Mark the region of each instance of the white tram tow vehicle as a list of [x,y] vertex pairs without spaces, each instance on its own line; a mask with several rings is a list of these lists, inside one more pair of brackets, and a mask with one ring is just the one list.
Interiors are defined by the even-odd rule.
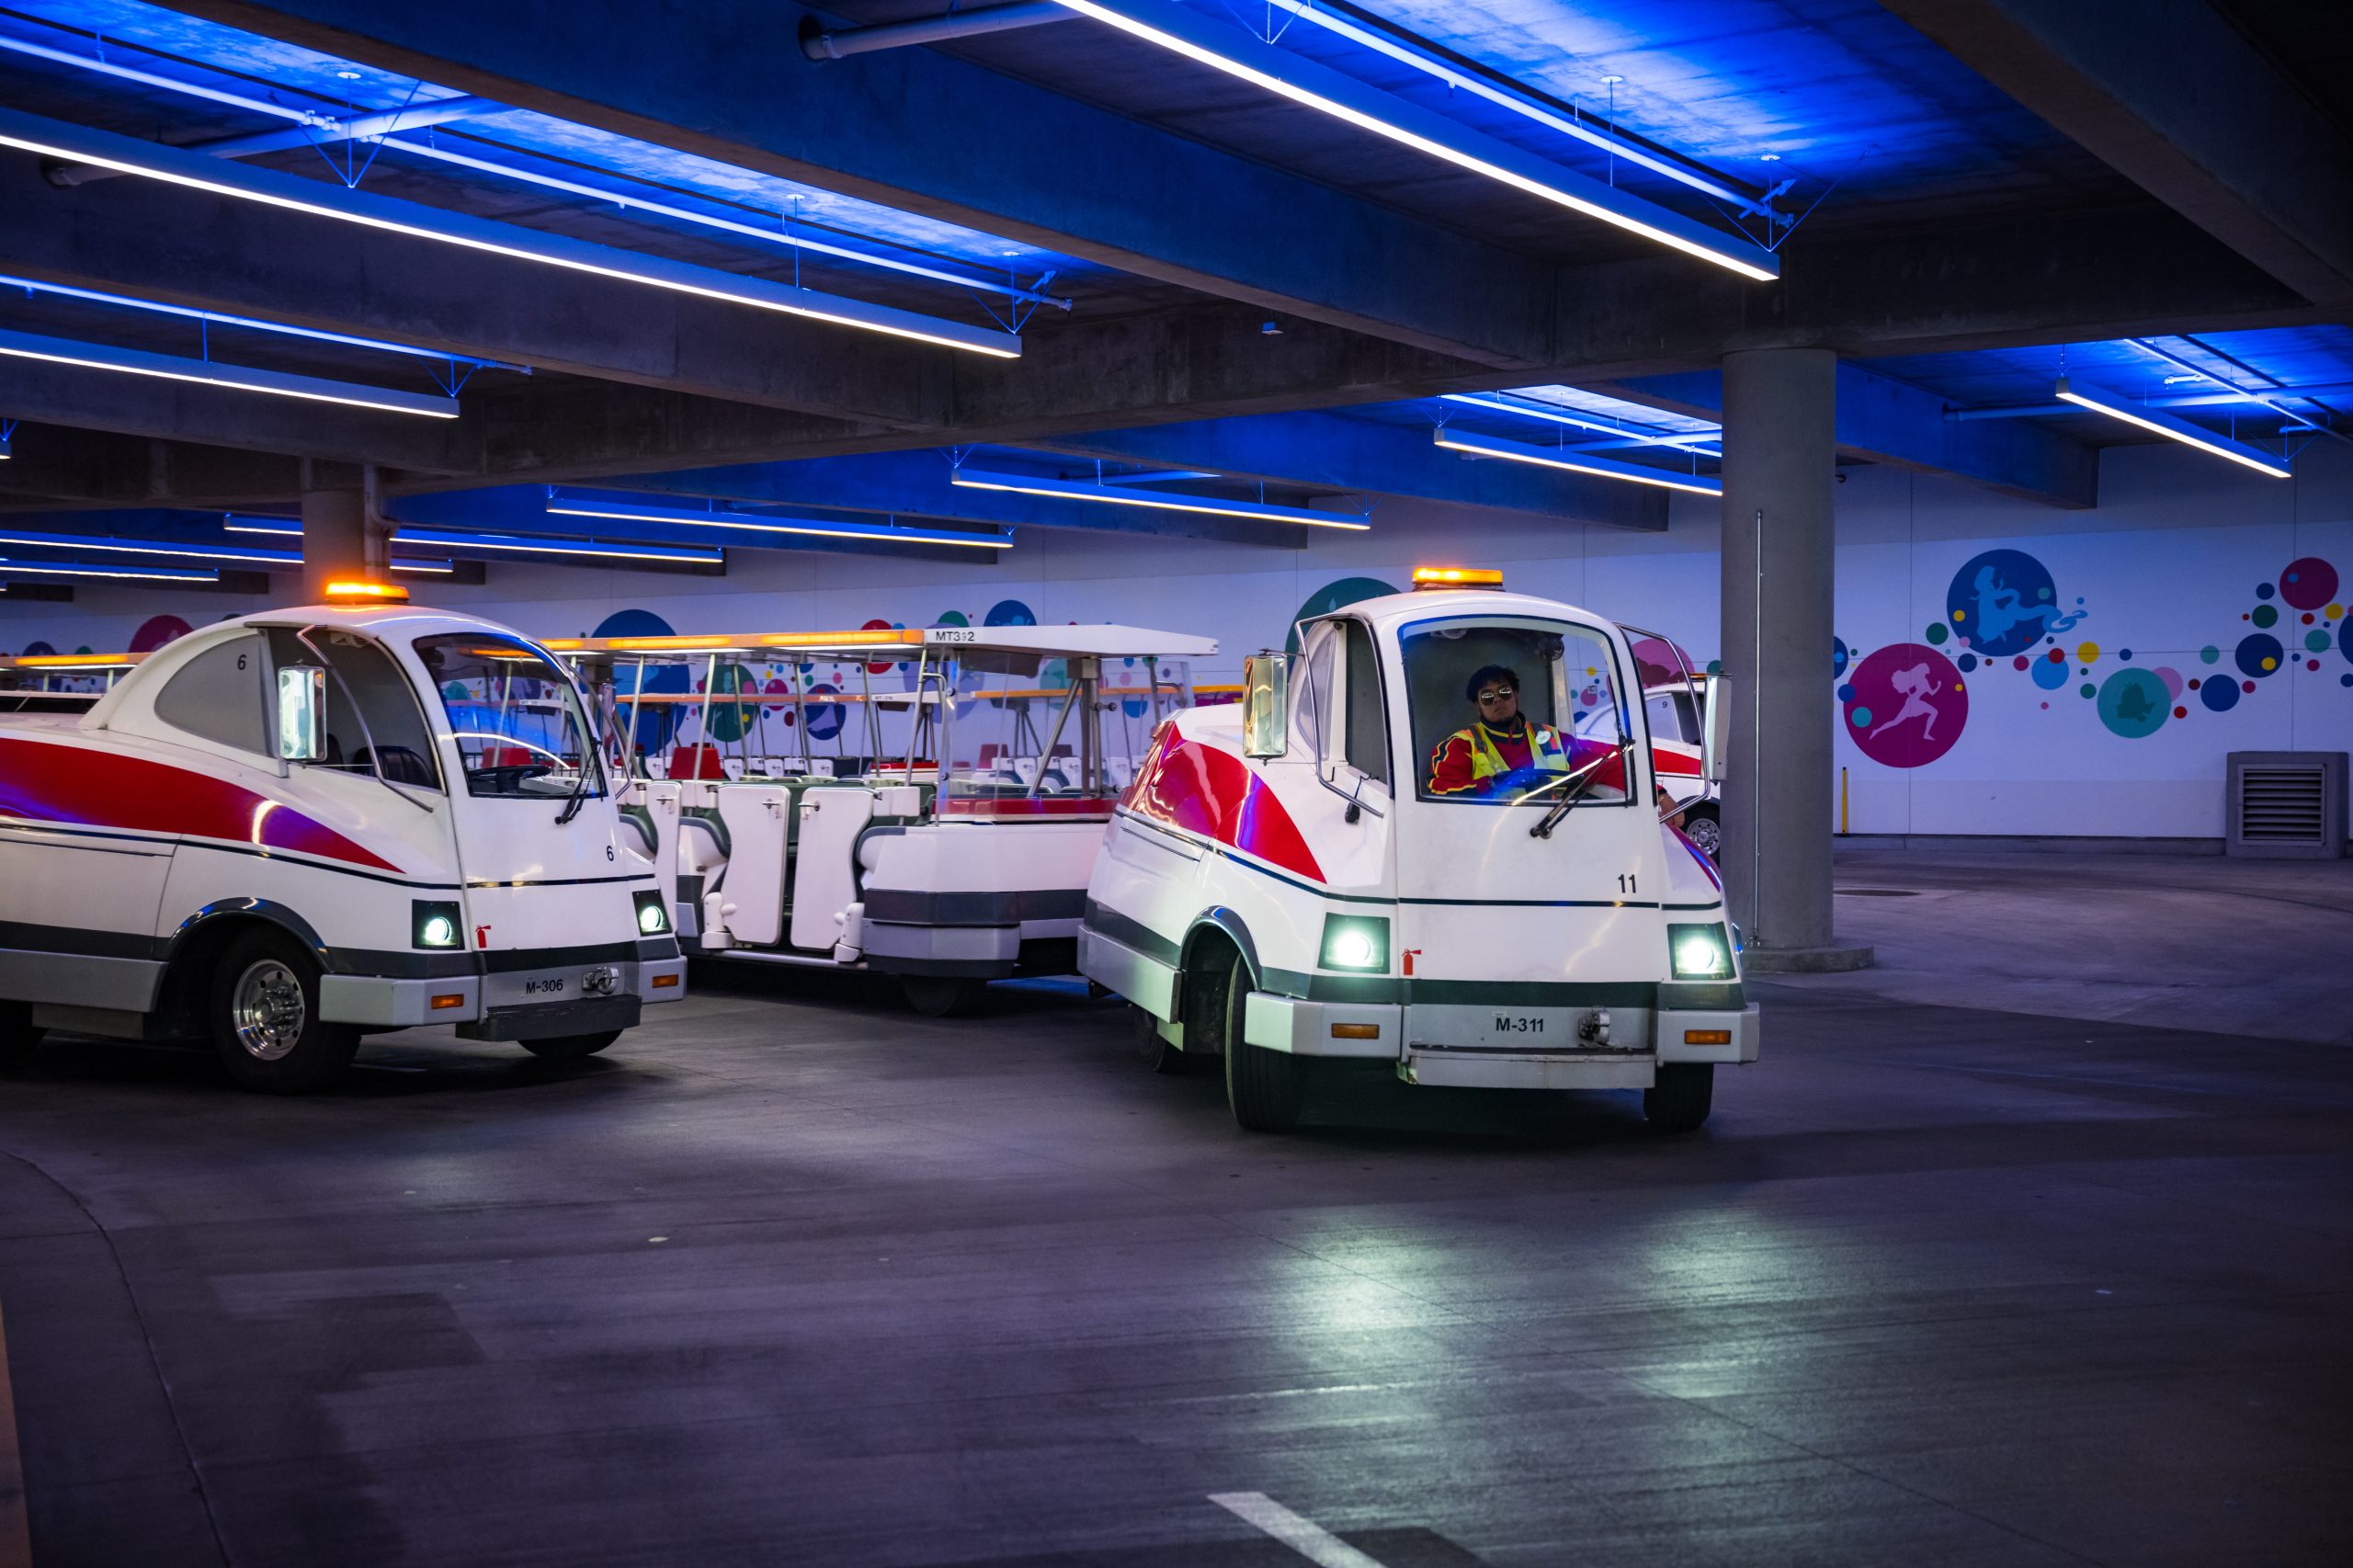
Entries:
[[[1638,670],[1625,629],[1570,605],[1503,591],[1500,573],[1420,568],[1415,591],[1356,603],[1302,623],[1297,653],[1250,657],[1240,705],[1183,711],[1164,723],[1103,835],[1080,935],[1080,971],[1131,1002],[1160,1070],[1222,1057],[1232,1111],[1245,1128],[1280,1131],[1296,1122],[1311,1062],[1323,1058],[1377,1058],[1409,1084],[1548,1090],[1639,1088],[1654,1125],[1685,1131],[1707,1119],[1716,1066],[1756,1060],[1760,1017],[1744,991],[1738,944],[1711,861],[1667,821],[1685,797],[1672,790],[1664,806]],[[1695,773],[1720,778],[1721,724]]]
[[0,1058],[24,1054],[50,1030],[130,1039],[210,1038],[231,1074],[250,1089],[286,1092],[321,1087],[344,1072],[364,1034],[446,1022],[464,1039],[512,1041],[539,1055],[576,1059],[602,1050],[640,1019],[642,1006],[682,997],[685,971],[652,863],[624,829],[581,695],[565,669],[531,639],[476,618],[381,602],[401,590],[360,583],[370,601],[259,612],[191,632],[152,653],[0,660]]

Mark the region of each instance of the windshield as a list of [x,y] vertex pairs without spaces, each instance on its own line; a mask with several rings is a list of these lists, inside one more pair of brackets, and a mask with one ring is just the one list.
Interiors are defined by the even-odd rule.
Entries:
[[1561,621],[1522,617],[1463,618],[1414,623],[1401,638],[1420,799],[1495,805],[1553,805],[1572,791],[1587,804],[1623,804],[1628,798],[1620,744],[1631,731],[1611,645],[1598,631]]
[[947,755],[940,777],[940,810],[944,814],[986,818],[1107,813],[1114,798],[1130,784],[1160,722],[1192,700],[1187,662],[1146,657],[1101,659],[1094,703],[1074,700],[1073,661],[997,657],[951,659],[944,681],[955,696],[945,730]]
[[496,634],[465,633],[422,637],[414,644],[436,687],[461,758],[468,792],[476,797],[557,800],[602,793],[602,778],[576,689],[562,670],[538,651],[517,639]]

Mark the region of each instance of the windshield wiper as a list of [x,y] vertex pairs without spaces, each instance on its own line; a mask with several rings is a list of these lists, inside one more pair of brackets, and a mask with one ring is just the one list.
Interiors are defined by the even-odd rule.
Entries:
[[1601,767],[1614,758],[1622,761],[1630,749],[1630,742],[1621,738],[1606,756],[1597,757],[1584,767],[1562,777],[1561,781],[1573,786],[1540,821],[1530,828],[1530,837],[1549,839],[1557,824],[1590,790]]
[[587,797],[585,792],[589,773],[589,764],[587,756],[584,755],[573,791],[569,796],[563,810],[555,820],[555,825],[565,825],[578,814]]

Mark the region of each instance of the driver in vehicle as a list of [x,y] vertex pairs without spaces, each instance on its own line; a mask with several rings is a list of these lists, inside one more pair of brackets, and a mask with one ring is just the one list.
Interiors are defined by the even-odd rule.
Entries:
[[1518,710],[1519,677],[1514,670],[1490,664],[1474,672],[1466,685],[1466,696],[1476,710],[1473,723],[1449,735],[1432,752],[1428,792],[1440,796],[1479,799],[1511,799],[1552,777],[1567,773],[1571,767],[1570,748],[1559,731],[1526,719]]

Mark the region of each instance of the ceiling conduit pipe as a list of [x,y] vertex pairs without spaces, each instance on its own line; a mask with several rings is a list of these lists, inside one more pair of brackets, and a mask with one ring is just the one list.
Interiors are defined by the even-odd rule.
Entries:
[[839,60],[874,51],[933,43],[1072,19],[1076,14],[1053,0],[1021,0],[1017,3],[950,12],[943,17],[833,31],[825,30],[813,17],[802,18],[800,36],[802,51],[812,61]]
[[[322,119],[283,129],[190,144],[186,149],[222,158],[240,158],[287,148],[381,139],[393,132],[503,112],[509,107],[494,100],[470,96],[419,102],[400,109],[381,111],[344,119]],[[74,187],[121,176],[123,171],[96,166],[60,164],[44,170],[51,184],[61,187]]]

